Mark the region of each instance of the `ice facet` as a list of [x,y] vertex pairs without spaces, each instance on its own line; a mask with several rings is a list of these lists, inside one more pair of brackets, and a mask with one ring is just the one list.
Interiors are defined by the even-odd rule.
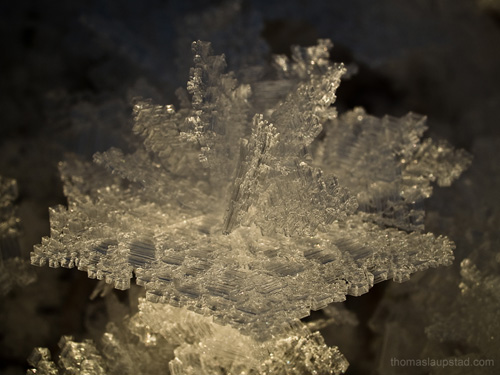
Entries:
[[381,118],[369,115],[361,108],[356,108],[331,121],[324,126],[326,134],[325,139],[317,154],[317,164],[326,171],[336,175],[341,185],[347,187],[356,197],[359,204],[359,211],[367,218],[382,225],[398,228],[409,231],[424,229],[424,213],[423,200],[432,194],[432,182],[436,181],[441,186],[448,186],[470,165],[471,157],[463,151],[455,151],[443,142],[436,144],[431,139],[420,140],[426,128],[425,117],[410,113],[400,118],[388,116]]
[[213,56],[208,42],[193,42],[194,63],[186,91],[180,91],[181,107],[177,112],[172,106],[159,106],[147,101],[136,102],[134,131],[145,141],[132,154],[113,149],[95,155],[96,167],[71,158],[60,166],[69,206],[51,209],[51,235],[33,250],[32,263],[38,265],[76,267],[121,289],[128,289],[132,275],[146,290],[148,300],[186,308],[233,327],[255,339],[265,340],[290,323],[349,295],[365,294],[375,283],[390,279],[401,282],[417,271],[451,263],[454,244],[445,237],[423,232],[423,199],[431,194],[433,180],[445,186],[468,165],[468,156],[420,138],[425,130],[424,118],[413,114],[400,118],[370,116],[359,108],[337,117],[333,106],[335,91],[346,68],[328,61],[329,41],[322,40],[316,47],[294,49],[292,61],[276,57],[277,71],[258,88],[257,93],[273,87],[268,103],[252,96],[251,85],[238,83],[233,73],[225,73],[225,56]]
[[287,327],[283,332],[267,341],[261,342],[244,335],[235,328],[215,324],[211,317],[205,317],[182,308],[178,308],[163,304],[156,304],[140,299],[138,312],[121,323],[109,323],[107,330],[97,342],[89,340],[78,342],[70,337],[63,337],[59,344],[61,351],[57,364],[51,361],[50,352],[43,348],[36,348],[30,358],[30,363],[37,371],[31,370],[33,374],[38,373],[54,375],[85,374],[157,374],[169,370],[171,374],[257,374],[283,373],[300,375],[305,374],[343,374],[349,363],[336,347],[328,347],[318,332],[312,332],[302,323],[297,321]]

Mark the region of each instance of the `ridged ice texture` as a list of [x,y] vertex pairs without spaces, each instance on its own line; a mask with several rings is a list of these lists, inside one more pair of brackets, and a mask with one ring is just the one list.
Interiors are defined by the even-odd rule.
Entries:
[[402,118],[375,118],[358,109],[337,118],[334,106],[335,91],[345,70],[344,66],[330,63],[328,57],[329,41],[322,40],[314,47],[293,49],[292,60],[280,55],[275,58],[276,75],[258,84],[240,85],[232,73],[226,73],[224,57],[211,55],[209,43],[193,42],[194,62],[187,90],[179,90],[180,110],[143,101],[136,104],[134,131],[144,139],[144,145],[128,156],[116,149],[94,155],[97,166],[70,160],[60,165],[69,207],[51,209],[51,234],[32,252],[32,264],[76,267],[121,289],[128,288],[133,274],[146,289],[148,299],[185,307],[259,338],[267,338],[282,325],[350,295],[365,294],[374,283],[389,279],[404,281],[415,271],[451,263],[454,245],[447,238],[422,232],[420,205],[422,199],[430,195],[430,182],[436,180],[445,185],[461,173],[469,161],[467,156],[420,139],[424,128],[423,119],[411,114]]
[[425,117],[410,113],[401,118],[387,116],[380,118],[368,115],[362,108],[356,108],[325,124],[325,139],[317,152],[317,161],[324,170],[335,174],[341,184],[349,189],[356,197],[359,204],[359,211],[370,220],[386,226],[395,227],[408,231],[423,230],[424,211],[423,200],[432,194],[432,182],[436,181],[439,186],[449,186],[470,164],[471,157],[462,150],[456,151],[444,142],[435,143],[430,139],[420,140],[426,128]]
[[259,342],[252,338],[241,334],[237,329],[213,323],[212,319],[189,311],[184,308],[177,308],[167,305],[155,304],[142,299],[139,304],[139,312],[121,324],[109,323],[106,331],[97,343],[89,340],[78,342],[69,337],[63,337],[60,342],[61,354],[56,362],[52,361],[48,350],[44,348],[36,348],[30,357],[29,362],[36,369],[29,370],[28,374],[57,375],[82,374],[103,374],[112,375],[131,374],[154,375],[168,371],[173,375],[246,374],[264,375],[269,374],[309,375],[318,374],[343,374],[348,366],[348,362],[336,347],[328,347],[319,333],[309,331],[303,323],[296,321],[279,335],[265,342]]

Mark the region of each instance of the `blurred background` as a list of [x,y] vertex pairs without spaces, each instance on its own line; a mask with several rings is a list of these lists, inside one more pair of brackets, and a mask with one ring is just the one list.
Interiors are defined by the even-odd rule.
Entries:
[[[445,139],[457,148],[463,148],[475,155],[472,167],[452,187],[439,189],[427,203],[427,230],[448,236],[457,243],[456,263],[447,269],[430,270],[399,286],[390,281],[376,285],[367,295],[346,300],[345,307],[356,315],[359,325],[325,329],[323,333],[328,344],[338,345],[351,364],[348,373],[393,373],[387,358],[399,355],[420,355],[427,350],[445,356],[481,351],[481,344],[473,348],[447,337],[445,344],[429,344],[434,338],[425,329],[435,323],[440,310],[450,306],[458,296],[460,261],[470,257],[480,265],[498,257],[500,210],[500,170],[500,0],[356,0],[222,1],[102,0],[98,1],[20,0],[0,3],[0,175],[17,180],[19,194],[14,202],[21,222],[21,235],[14,254],[1,254],[6,259],[15,255],[27,260],[33,245],[49,234],[49,207],[66,203],[57,167],[69,151],[89,160],[95,152],[114,146],[127,150],[131,130],[131,99],[140,95],[160,104],[177,104],[175,89],[186,84],[191,63],[190,43],[198,39],[211,41],[216,53],[226,53],[229,70],[268,62],[272,53],[289,54],[291,45],[315,45],[318,38],[330,38],[334,44],[331,59],[355,66],[357,73],[340,84],[336,106],[340,113],[361,105],[371,114],[401,116],[410,111],[428,116],[428,136]],[[79,271],[31,267],[35,281],[26,286],[15,286],[0,297],[0,374],[24,374],[28,366],[26,359],[34,347],[43,346],[56,353],[60,336],[70,334],[80,339],[91,335],[89,328],[105,324],[102,300],[88,300],[97,283]],[[499,272],[495,262],[485,267],[485,272]],[[443,298],[443,285],[450,285],[451,297]],[[128,298],[125,292],[117,293],[122,300]]]

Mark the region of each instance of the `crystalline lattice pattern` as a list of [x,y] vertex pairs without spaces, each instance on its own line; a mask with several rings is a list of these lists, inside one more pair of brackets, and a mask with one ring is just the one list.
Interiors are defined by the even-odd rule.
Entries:
[[[77,267],[122,289],[128,288],[133,272],[146,290],[148,299],[186,307],[260,338],[266,338],[283,323],[307,316],[311,309],[320,309],[332,302],[345,300],[345,294],[358,295],[367,292],[374,283],[389,279],[404,281],[415,271],[451,263],[454,245],[447,238],[423,233],[421,202],[431,194],[431,180],[446,185],[468,165],[470,159],[445,145],[435,146],[429,141],[419,141],[424,129],[424,119],[412,114],[402,118],[374,118],[358,108],[338,118],[332,105],[345,67],[328,62],[329,41],[320,41],[316,47],[294,49],[291,61],[282,56],[275,59],[276,72],[274,79],[253,84],[239,84],[232,73],[226,73],[224,57],[211,55],[209,43],[193,42],[194,62],[187,90],[180,90],[181,108],[177,111],[171,106],[158,106],[146,101],[137,103],[135,132],[143,137],[144,145],[128,156],[116,149],[94,156],[98,166],[70,160],[60,165],[70,208],[58,207],[51,210],[51,234],[32,252],[32,264]],[[251,95],[254,89],[269,96],[267,104]],[[326,135],[323,140],[316,139],[323,129]]]
[[153,374],[164,373],[168,366],[171,375],[226,374],[265,374],[284,373],[292,375],[323,374],[342,374],[347,369],[348,363],[336,347],[328,347],[318,332],[312,333],[300,322],[294,322],[281,334],[265,342],[259,342],[231,327],[214,324],[211,318],[205,317],[182,308],[176,308],[163,304],[155,304],[142,299],[139,303],[139,312],[121,323],[110,323],[98,342],[87,340],[79,343],[70,337],[63,337],[59,344],[61,352],[57,361],[52,361],[49,350],[36,347],[28,362],[37,369],[31,370],[30,374],[58,375],[75,374]]

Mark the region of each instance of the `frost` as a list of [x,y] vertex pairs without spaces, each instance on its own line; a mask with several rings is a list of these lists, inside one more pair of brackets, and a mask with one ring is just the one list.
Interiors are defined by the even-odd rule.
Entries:
[[497,319],[500,300],[499,289],[500,283],[499,272],[500,268],[498,227],[498,205],[496,201],[498,180],[498,165],[491,153],[500,146],[497,138],[478,140],[474,148],[474,163],[464,177],[447,193],[452,195],[450,211],[443,214],[430,211],[426,223],[438,228],[446,225],[450,229],[449,233],[461,241],[457,244],[456,261],[452,267],[438,272],[429,272],[418,275],[405,284],[389,286],[370,323],[371,328],[381,337],[377,344],[380,348],[377,364],[379,373],[396,374],[402,369],[391,362],[391,358],[431,359],[453,364],[445,368],[438,365],[418,368],[415,374],[444,374],[495,373],[495,365],[500,359],[498,353],[500,327]]
[[27,260],[21,258],[20,247],[21,226],[15,202],[18,196],[17,181],[0,176],[0,298],[6,295],[16,286],[24,286],[32,283],[35,279],[34,273]]
[[470,164],[470,156],[461,150],[456,151],[443,142],[437,144],[430,139],[420,140],[426,128],[425,117],[410,113],[401,118],[387,116],[379,118],[369,115],[361,108],[356,108],[325,125],[325,139],[317,153],[317,162],[328,172],[335,174],[341,184],[349,189],[356,197],[359,204],[359,210],[366,218],[386,226],[399,228],[408,231],[423,230],[424,209],[422,201],[432,195],[432,182],[436,181],[439,186],[449,186]]
[[62,374],[153,374],[166,372],[167,367],[171,375],[198,374],[265,374],[284,373],[292,375],[321,374],[343,374],[349,364],[336,347],[327,347],[318,332],[312,333],[303,323],[296,321],[280,334],[264,342],[259,342],[233,328],[216,324],[211,319],[189,311],[184,308],[178,308],[167,305],[155,304],[140,298],[138,312],[121,323],[109,323],[106,331],[97,342],[86,340],[79,342],[70,337],[63,337],[59,344],[61,351],[57,363],[53,362],[47,349],[39,348],[35,349],[30,358],[30,364],[36,367],[38,371],[30,373],[53,375]]
[[[446,238],[423,232],[423,200],[431,195],[433,181],[446,186],[469,165],[470,157],[447,146],[420,139],[425,129],[424,118],[413,114],[400,118],[370,116],[361,109],[355,109],[338,117],[334,108],[335,92],[346,69],[341,65],[328,62],[330,41],[321,40],[316,47],[294,49],[291,60],[279,55],[274,60],[275,71],[264,80],[240,84],[235,73],[227,72],[224,56],[213,55],[208,42],[193,42],[194,63],[186,90],[178,90],[180,109],[139,100],[136,104],[134,132],[145,141],[130,155],[116,149],[94,155],[95,166],[70,158],[60,166],[69,206],[51,209],[51,233],[32,253],[32,264],[71,267],[88,272],[89,277],[102,279],[120,289],[129,288],[132,275],[147,290],[147,300],[185,308],[204,315],[249,335],[249,340],[265,340],[280,332],[289,324],[333,302],[343,301],[347,294],[356,296],[367,292],[375,283],[390,279],[405,282],[413,272],[452,263],[454,244]],[[312,358],[307,344],[291,335],[287,347],[303,350],[298,357]]]
[[[18,195],[17,184],[15,180],[0,176],[0,238],[1,242],[0,245],[3,253],[16,246],[16,244],[9,243],[18,237],[20,233],[20,222],[17,216],[17,210],[14,204],[14,202]],[[15,253],[15,248],[10,251]]]
[[[460,342],[464,347],[476,349],[485,358],[498,358],[498,347],[500,339],[497,334],[500,330],[500,325],[497,318],[498,310],[500,306],[500,294],[497,289],[500,284],[500,278],[497,274],[498,260],[492,259],[492,263],[496,266],[494,270],[480,270],[471,259],[467,258],[460,263],[460,273],[461,279],[459,284],[460,294],[452,306],[451,314],[445,318],[440,314],[433,325],[429,326],[426,330],[430,338],[442,341]],[[474,319],[480,317],[482,319]]]

